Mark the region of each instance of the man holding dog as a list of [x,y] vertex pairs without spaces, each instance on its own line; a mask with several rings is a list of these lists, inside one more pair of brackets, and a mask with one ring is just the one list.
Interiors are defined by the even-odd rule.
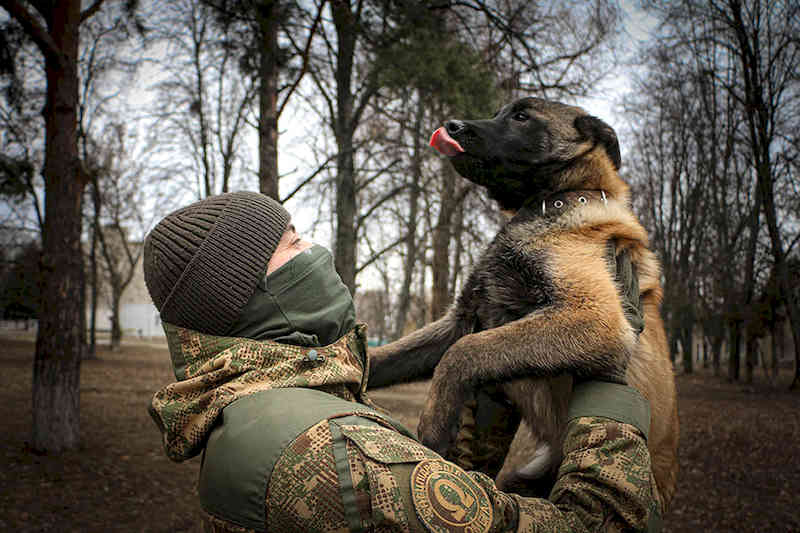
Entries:
[[177,381],[156,392],[149,411],[161,431],[167,455],[176,462],[204,453],[198,489],[208,531],[406,531],[410,532],[571,531],[637,531],[655,527],[657,499],[646,442],[650,407],[635,390],[623,385],[589,381],[576,388],[572,400],[559,477],[548,499],[526,498],[501,492],[486,475],[461,469],[420,444],[413,435],[370,402],[365,393],[369,369],[364,326],[356,324],[352,298],[335,271],[330,251],[299,239],[282,205],[258,193],[238,192],[207,198],[170,214],[145,239],[145,277],[150,294],[163,319]]

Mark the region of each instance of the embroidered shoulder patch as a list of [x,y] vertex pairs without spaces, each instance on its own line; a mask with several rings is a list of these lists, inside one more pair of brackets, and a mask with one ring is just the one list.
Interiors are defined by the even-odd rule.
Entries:
[[487,494],[466,472],[453,464],[439,459],[422,460],[413,470],[410,480],[412,501],[418,518],[431,533],[463,532],[468,533],[487,533],[492,523],[493,513]]

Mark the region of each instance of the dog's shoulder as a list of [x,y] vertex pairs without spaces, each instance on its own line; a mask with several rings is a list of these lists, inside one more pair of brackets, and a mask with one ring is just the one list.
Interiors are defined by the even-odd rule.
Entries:
[[649,244],[647,232],[627,203],[610,197],[605,203],[591,203],[582,208],[574,209],[564,215],[562,222],[565,230],[592,237],[594,239],[605,241],[612,239],[619,241],[633,241],[639,246],[647,248]]

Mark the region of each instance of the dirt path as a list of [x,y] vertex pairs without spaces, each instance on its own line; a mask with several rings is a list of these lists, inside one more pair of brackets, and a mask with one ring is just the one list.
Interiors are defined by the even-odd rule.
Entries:
[[[146,410],[153,391],[173,379],[164,346],[125,345],[119,353],[100,352],[100,359],[83,363],[81,390],[83,449],[57,457],[35,455],[25,446],[30,426],[30,391],[33,343],[0,338],[0,398],[5,414],[0,422],[0,453],[3,459],[0,471],[0,531],[37,532],[41,531],[200,532],[194,520],[199,509],[193,490],[199,465],[197,457],[181,465],[170,462],[162,453],[159,435]],[[681,438],[679,488],[674,504],[665,521],[665,532],[736,531],[800,532],[800,396],[762,386],[753,387],[734,386],[706,376],[678,377],[682,434]],[[373,398],[391,411],[395,418],[413,430],[427,390],[426,384],[410,384],[373,392]]]

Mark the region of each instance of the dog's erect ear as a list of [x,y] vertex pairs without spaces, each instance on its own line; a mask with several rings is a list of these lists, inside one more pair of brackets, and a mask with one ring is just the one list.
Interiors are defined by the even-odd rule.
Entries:
[[609,157],[617,170],[619,170],[621,163],[621,157],[618,139],[614,130],[610,126],[600,119],[596,117],[588,115],[578,116],[574,121],[574,127],[582,134],[603,144]]

